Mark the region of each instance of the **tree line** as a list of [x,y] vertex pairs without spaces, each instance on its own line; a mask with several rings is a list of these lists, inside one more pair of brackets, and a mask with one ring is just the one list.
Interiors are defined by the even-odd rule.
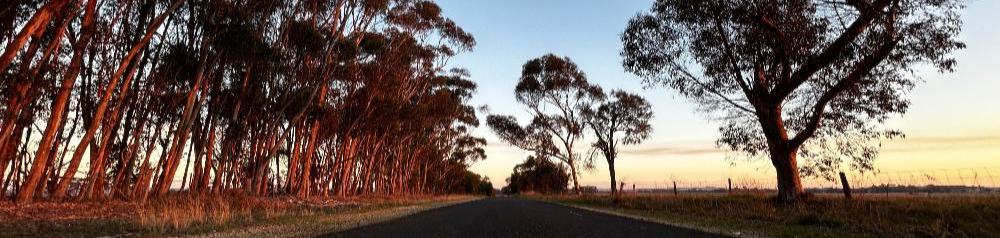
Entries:
[[252,0],[12,0],[0,7],[0,78],[0,195],[18,201],[84,199],[119,199],[140,200],[178,190],[196,194],[244,193],[254,195],[334,196],[447,192],[464,187],[468,164],[485,158],[484,140],[468,133],[479,124],[474,107],[467,103],[477,88],[465,70],[445,68],[449,58],[474,48],[475,38],[442,14],[442,9],[430,0],[394,0],[264,1]]

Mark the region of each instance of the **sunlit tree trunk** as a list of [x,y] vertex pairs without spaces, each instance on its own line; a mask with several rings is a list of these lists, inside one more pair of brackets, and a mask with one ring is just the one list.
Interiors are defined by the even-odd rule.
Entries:
[[187,96],[183,114],[182,114],[180,124],[175,134],[174,141],[169,149],[171,151],[166,158],[165,168],[159,178],[159,184],[156,185],[155,194],[159,196],[165,195],[169,190],[180,161],[181,155],[186,144],[193,121],[195,109],[195,105],[197,98],[197,94],[202,86],[207,64],[207,58],[202,58],[195,76],[194,84],[192,84]]
[[[39,143],[35,161],[27,181],[22,187],[21,192],[16,199],[20,202],[25,202],[30,200],[37,184],[41,178],[41,174],[44,169],[42,166],[47,163],[52,158],[49,154],[52,148],[55,134],[61,127],[71,91],[81,69],[84,51],[89,44],[90,37],[93,35],[93,26],[96,4],[96,0],[89,0],[87,4],[83,21],[83,30],[80,37],[73,48],[74,54],[67,70],[55,99],[52,104],[50,116],[45,130],[42,139]],[[57,199],[61,197],[59,192],[60,188],[65,186],[60,184],[54,191],[53,197]],[[61,7],[66,1],[56,0],[48,4],[56,3]],[[66,189],[62,188],[63,194]],[[37,14],[46,14],[40,12]]]
[[796,201],[804,191],[801,185],[799,170],[797,166],[796,156],[799,148],[790,146],[787,132],[782,117],[781,106],[771,106],[769,107],[761,107],[757,111],[759,121],[768,143],[769,152],[771,161],[775,168],[779,194],[778,199],[785,202],[789,202]]
[[6,70],[10,65],[18,53],[31,36],[41,36],[54,15],[58,14],[58,11],[65,9],[64,6],[70,0],[52,0],[41,7],[24,25],[21,30],[11,41],[6,44],[6,47],[2,55],[0,55],[0,71]]
[[156,17],[147,29],[146,34],[137,42],[131,47],[129,52],[125,56],[115,72],[109,79],[110,80],[106,86],[105,91],[102,95],[90,124],[75,150],[69,166],[64,173],[63,178],[56,190],[55,196],[59,197],[63,197],[66,189],[72,180],[87,148],[85,145],[89,144],[93,138],[105,115],[110,99],[125,71],[125,70],[132,61],[149,42],[160,26],[173,11],[177,9],[184,0],[175,0],[167,10]]

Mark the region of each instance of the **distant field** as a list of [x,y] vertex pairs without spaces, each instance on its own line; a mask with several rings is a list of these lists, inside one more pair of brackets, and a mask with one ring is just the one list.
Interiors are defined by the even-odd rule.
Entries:
[[743,237],[1000,237],[1000,196],[986,194],[916,195],[902,193],[877,196],[867,195],[849,202],[835,194],[821,194],[806,202],[792,205],[777,204],[765,195],[757,194],[728,195],[716,193],[682,194],[676,197],[672,194],[655,193],[651,194],[626,194],[616,204],[610,196],[602,195],[568,196],[530,196],[535,199],[623,215],[637,217],[670,224]]
[[399,198],[391,197],[320,198],[298,199],[285,197],[261,198],[234,196],[219,196],[195,198],[177,196],[141,203],[116,201],[106,202],[38,203],[19,205],[0,201],[0,237],[43,237],[156,236],[235,237],[309,237],[379,222],[433,208],[478,199],[472,196],[416,196]]

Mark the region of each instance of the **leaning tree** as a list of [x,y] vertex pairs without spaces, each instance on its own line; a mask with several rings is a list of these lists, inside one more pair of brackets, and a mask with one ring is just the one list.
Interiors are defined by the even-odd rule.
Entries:
[[581,163],[581,154],[574,150],[576,144],[584,135],[586,120],[582,112],[604,98],[603,89],[588,82],[583,72],[568,58],[549,54],[538,58],[530,60],[524,65],[521,78],[515,89],[517,101],[526,106],[533,118],[530,124],[524,127],[520,126],[514,117],[510,116],[491,115],[487,117],[487,124],[501,139],[519,148],[533,152],[540,157],[556,158],[569,167],[575,192],[579,193],[578,167]]
[[592,145],[594,152],[600,152],[608,162],[612,195],[617,194],[615,170],[615,161],[618,155],[619,146],[638,144],[649,137],[652,127],[649,122],[653,115],[651,107],[647,100],[638,95],[616,90],[611,93],[612,97],[594,108],[588,108],[584,110],[584,114],[597,140]]
[[[888,118],[905,113],[909,105],[906,95],[920,78],[916,70],[922,66],[930,66],[942,72],[952,72],[956,63],[950,53],[965,47],[956,37],[961,27],[959,11],[963,6],[960,0],[712,0],[660,0],[655,2],[650,11],[633,17],[622,35],[624,66],[630,72],[642,77],[647,84],[662,84],[697,103],[706,113],[721,120],[719,146],[754,156],[769,156],[776,171],[779,199],[786,202],[797,200],[803,192],[799,175],[829,176],[847,160],[855,170],[871,171],[881,140],[902,135],[883,124]],[[800,167],[798,157],[806,162]]]

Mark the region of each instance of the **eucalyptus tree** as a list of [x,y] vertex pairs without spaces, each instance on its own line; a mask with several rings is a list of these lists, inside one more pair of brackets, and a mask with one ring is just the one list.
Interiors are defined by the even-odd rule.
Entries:
[[242,193],[253,196],[288,194],[302,196],[448,192],[462,178],[470,164],[485,158],[484,140],[471,135],[470,130],[480,124],[469,102],[477,87],[464,70],[445,70],[447,59],[474,48],[474,38],[446,16],[434,2],[415,0],[313,1],[248,1],[244,0],[172,1],[18,0],[0,8],[0,43],[3,47],[0,98],[0,184],[4,198],[13,192],[21,202],[44,196],[54,200],[77,199],[143,199],[180,191],[198,195],[214,193]]
[[[891,117],[905,113],[910,103],[905,96],[920,78],[915,70],[919,65],[928,65],[945,72],[952,71],[956,62],[949,54],[966,46],[956,38],[961,28],[959,12],[963,6],[961,0],[813,0],[773,1],[720,0],[710,1],[681,0],[661,0],[655,2],[649,12],[640,13],[630,21],[622,36],[624,64],[626,70],[642,77],[647,84],[662,84],[697,103],[704,110],[721,121],[719,145],[754,156],[768,156],[775,169],[780,201],[796,201],[803,192],[799,174],[829,176],[848,160],[853,168],[863,171],[873,170],[872,162],[877,155],[880,141],[902,135],[882,123]],[[800,165],[799,157],[805,158],[806,164]]]
[[612,195],[617,194],[615,168],[615,162],[621,145],[633,145],[638,144],[648,138],[652,130],[650,123],[653,113],[650,104],[641,96],[621,91],[613,91],[608,100],[601,103],[594,108],[585,108],[584,115],[597,140],[592,145],[593,150],[600,152],[606,160],[609,166],[610,180]]
[[533,152],[541,158],[555,158],[569,167],[575,192],[579,194],[578,170],[582,163],[590,164],[575,149],[577,142],[583,138],[586,127],[586,118],[582,112],[604,98],[603,90],[598,86],[589,83],[585,75],[571,59],[548,54],[539,58],[530,60],[524,65],[521,78],[515,89],[517,101],[527,107],[529,112],[534,117],[528,126],[521,127],[513,116],[488,115],[487,122],[491,129],[503,140],[519,148]]

